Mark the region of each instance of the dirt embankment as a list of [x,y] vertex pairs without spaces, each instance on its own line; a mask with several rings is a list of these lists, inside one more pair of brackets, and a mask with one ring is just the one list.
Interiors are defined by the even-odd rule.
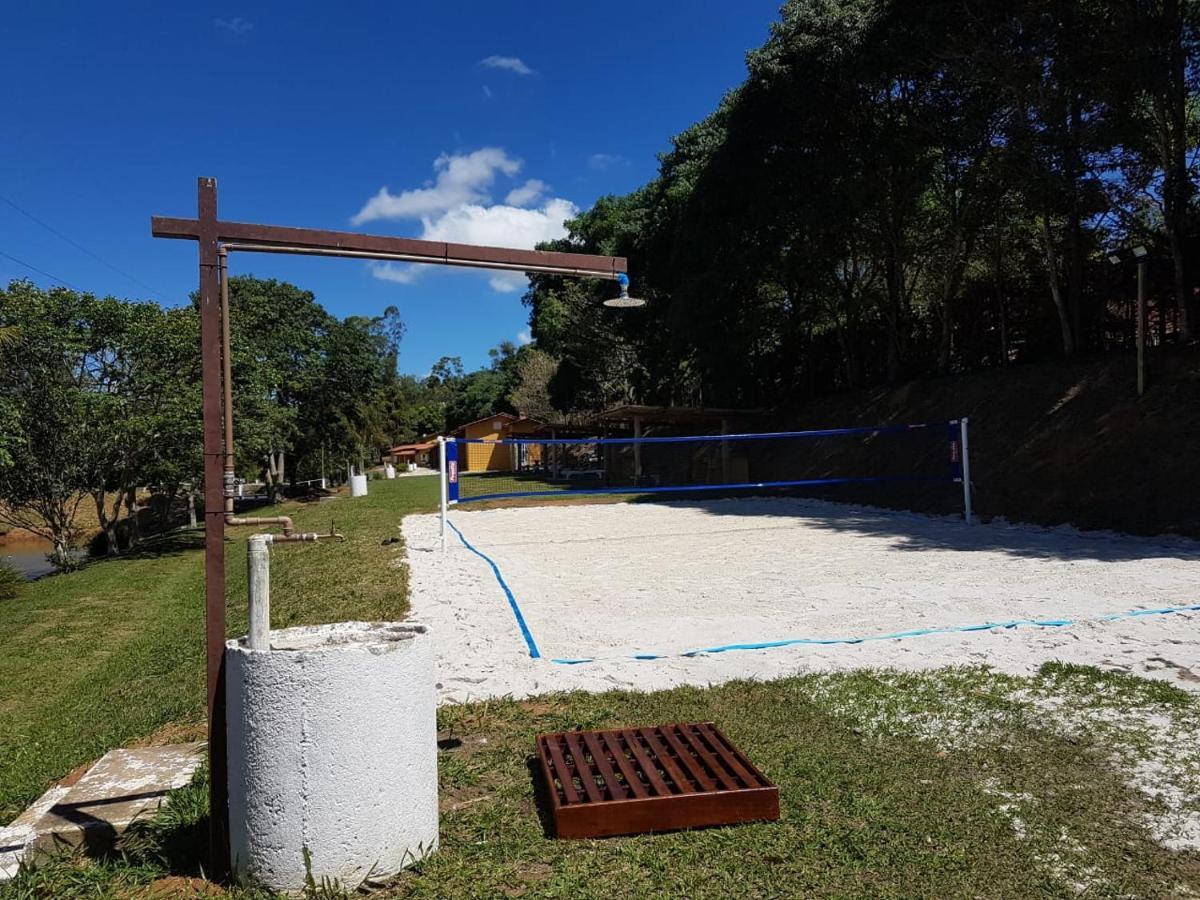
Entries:
[[[1200,538],[1200,347],[1153,352],[1148,361],[1148,385],[1144,397],[1136,397],[1134,360],[1129,354],[1089,360],[1013,367],[832,396],[804,406],[795,417],[802,428],[926,421],[969,416],[976,509],[983,516],[1050,525],[1067,523],[1089,529],[1110,529],[1139,534],[1173,533]],[[924,490],[900,502],[905,506],[944,508],[948,499],[939,491]],[[871,502],[871,492],[857,489],[853,499]]]

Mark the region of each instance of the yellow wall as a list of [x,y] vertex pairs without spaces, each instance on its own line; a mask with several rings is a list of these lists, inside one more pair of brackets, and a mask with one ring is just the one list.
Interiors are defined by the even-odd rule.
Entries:
[[[502,445],[492,447],[482,444],[465,444],[460,447],[460,470],[466,472],[497,471],[513,471],[517,456],[517,447]],[[501,416],[466,425],[463,436],[469,440],[495,441],[512,438],[520,438],[538,431],[541,427],[538,423],[527,421],[518,422]],[[541,461],[542,446],[529,446],[526,451],[526,462],[536,465]]]
[[[460,454],[460,471],[508,471],[512,469],[511,448],[504,446],[491,447],[481,444],[465,444],[460,449],[465,452]],[[503,431],[512,420],[502,417],[495,417],[465,426],[464,437],[469,440],[498,441]]]

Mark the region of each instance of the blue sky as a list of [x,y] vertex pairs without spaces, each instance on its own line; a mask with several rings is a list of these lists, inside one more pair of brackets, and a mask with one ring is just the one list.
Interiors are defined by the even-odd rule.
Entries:
[[[5,48],[0,60],[4,123],[0,162],[0,282],[24,276],[47,287],[54,282],[7,257],[14,257],[82,290],[181,304],[197,282],[195,244],[150,238],[150,215],[194,216],[196,176],[217,177],[222,218],[516,246],[557,234],[563,217],[608,193],[627,192],[651,178],[670,137],[713,109],[723,93],[743,80],[745,51],[762,44],[777,13],[777,0],[673,2],[368,4],[37,3],[16,5],[5,13]],[[458,354],[469,368],[486,363],[488,347],[526,332],[527,311],[520,302],[523,279],[432,267],[373,266],[365,262],[235,254],[233,272],[286,279],[311,290],[335,315],[376,314],[394,303],[408,324],[400,369],[423,375],[438,356]],[[9,204],[15,204],[80,246],[52,234]]]

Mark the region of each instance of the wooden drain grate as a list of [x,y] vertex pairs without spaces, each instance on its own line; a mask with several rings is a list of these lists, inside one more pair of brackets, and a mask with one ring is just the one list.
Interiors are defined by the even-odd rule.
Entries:
[[563,732],[537,736],[536,747],[551,801],[556,833],[559,838],[581,838],[663,831],[779,818],[778,791],[711,722],[585,732]]

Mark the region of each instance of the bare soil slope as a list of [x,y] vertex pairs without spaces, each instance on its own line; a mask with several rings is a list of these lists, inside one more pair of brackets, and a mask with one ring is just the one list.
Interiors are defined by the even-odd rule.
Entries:
[[[1175,533],[1200,538],[1200,348],[1181,348],[1151,353],[1146,394],[1136,397],[1134,360],[1127,354],[1083,361],[1018,366],[833,396],[804,406],[794,417],[800,428],[926,421],[969,415],[976,508],[979,515],[1048,525],[1069,524],[1088,529],[1108,529],[1137,534]],[[888,493],[863,489],[841,493],[841,498],[936,511],[955,508],[944,486]]]

